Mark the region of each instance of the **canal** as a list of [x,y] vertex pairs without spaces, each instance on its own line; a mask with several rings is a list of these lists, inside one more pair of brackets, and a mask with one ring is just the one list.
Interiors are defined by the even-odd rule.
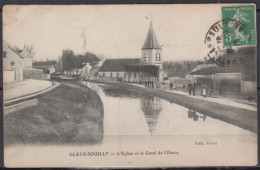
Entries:
[[104,110],[104,141],[109,136],[161,136],[188,135],[230,135],[228,134],[237,135],[249,135],[254,133],[252,132],[202,114],[190,108],[186,108],[182,106],[167,101],[158,97],[149,94],[111,86],[111,85],[91,83],[92,82],[84,82],[86,86],[97,92],[103,102]]
[[[71,167],[75,166],[80,167],[123,167],[127,166],[136,167],[181,166],[201,166],[201,162],[207,166],[216,166],[223,165],[227,166],[248,165],[255,165],[257,161],[257,133],[252,132],[202,114],[194,110],[172,103],[150,94],[123,88],[119,88],[112,85],[82,82],[88,87],[97,92],[103,104],[104,115],[102,114],[103,120],[96,119],[90,108],[87,112],[77,112],[78,104],[82,99],[78,96],[84,96],[84,91],[75,92],[72,88],[69,94],[68,85],[65,94],[63,89],[58,88],[52,92],[55,99],[60,99],[59,93],[63,93],[67,113],[70,113],[71,119],[62,119],[61,123],[64,125],[75,123],[69,142],[62,140],[63,144],[39,144],[35,143],[31,145],[14,145],[5,148],[5,157],[12,158],[11,162],[24,167],[33,162],[35,167],[42,166],[52,162],[56,167],[65,166]],[[48,118],[54,114],[54,120],[64,115],[59,115],[55,107],[52,114],[46,116]],[[84,114],[77,122],[73,121],[73,116],[77,117],[81,113],[85,113],[92,116],[85,117]],[[46,100],[49,105],[43,103],[43,109],[58,104],[52,101]],[[46,131],[47,128],[42,128],[42,121],[33,127],[39,127]],[[22,116],[18,121],[25,120],[24,114],[18,114]],[[93,120],[98,120],[101,124],[100,128],[97,128],[97,122]],[[43,110],[40,115],[50,113]],[[31,134],[31,131],[25,131],[25,134]],[[53,139],[53,135],[48,135],[49,139]],[[99,154],[99,156],[91,156],[91,154]],[[47,94],[46,99],[52,99]],[[65,133],[60,133],[62,138]],[[88,143],[89,139],[94,142]],[[59,104],[64,102],[59,100]],[[46,159],[42,159],[43,154]],[[64,126],[68,129],[69,126]]]

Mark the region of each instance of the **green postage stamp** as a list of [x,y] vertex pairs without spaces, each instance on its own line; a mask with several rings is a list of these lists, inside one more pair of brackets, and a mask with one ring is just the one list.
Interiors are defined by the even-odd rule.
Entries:
[[235,46],[255,46],[256,44],[256,35],[255,14],[255,6],[253,5],[248,5],[246,6],[236,6],[222,7],[223,30],[223,37],[224,47]]

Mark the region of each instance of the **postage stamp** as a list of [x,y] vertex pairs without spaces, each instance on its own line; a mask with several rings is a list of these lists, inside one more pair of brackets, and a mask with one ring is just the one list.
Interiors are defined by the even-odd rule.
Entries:
[[206,34],[204,43],[205,43],[208,49],[207,57],[208,57],[216,64],[220,66],[226,67],[231,66],[243,64],[245,60],[247,55],[247,50],[244,49],[247,48],[251,48],[248,46],[234,46],[230,45],[228,46],[224,46],[223,33],[223,26],[228,24],[227,23],[231,20],[228,19],[224,19],[226,20],[222,20],[215,23],[211,26]]
[[255,46],[256,44],[256,35],[255,14],[255,8],[254,4],[249,6],[236,6],[222,7],[222,19],[224,20],[228,20],[228,22],[224,22],[223,25],[223,41],[224,47],[233,46]]

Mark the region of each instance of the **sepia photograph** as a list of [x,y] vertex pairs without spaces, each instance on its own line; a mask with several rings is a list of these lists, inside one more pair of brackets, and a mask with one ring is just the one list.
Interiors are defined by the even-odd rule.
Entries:
[[3,7],[3,47],[2,51],[3,77],[4,166],[9,168],[18,167],[73,167],[77,168],[148,167],[227,166],[253,166],[258,164],[257,143],[258,134],[257,109],[257,71],[256,8],[255,4],[160,4],[140,5],[7,5]]

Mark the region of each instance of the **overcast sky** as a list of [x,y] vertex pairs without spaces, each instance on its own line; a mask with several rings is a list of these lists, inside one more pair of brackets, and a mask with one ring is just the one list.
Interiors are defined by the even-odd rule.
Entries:
[[[77,54],[83,53],[89,51],[99,55],[103,55],[107,58],[137,58],[141,57],[141,48],[145,40],[148,29],[152,18],[154,29],[159,42],[163,47],[163,60],[182,60],[186,59],[193,60],[202,60],[207,53],[207,49],[204,43],[205,36],[211,25],[220,20],[221,20],[221,6],[219,5],[106,5],[108,6],[100,5],[96,6],[92,5],[70,6],[5,6],[3,13],[3,38],[12,45],[22,48],[25,43],[34,46],[35,55],[34,60],[57,59],[62,54],[62,50],[66,48],[72,49]],[[84,46],[83,36],[85,31],[86,46]]]

